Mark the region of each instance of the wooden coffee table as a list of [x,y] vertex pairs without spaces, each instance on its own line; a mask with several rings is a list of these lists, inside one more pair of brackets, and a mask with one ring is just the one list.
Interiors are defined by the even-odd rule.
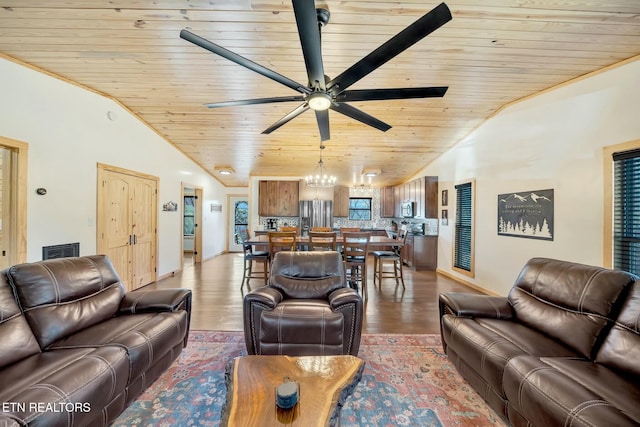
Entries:
[[[257,426],[264,427],[268,426],[297,425],[306,427],[319,426],[336,426],[340,424],[340,410],[345,400],[360,380],[364,366],[364,360],[351,355],[326,356],[306,356],[294,357],[286,356],[252,355],[237,358],[228,364],[225,376],[227,391],[227,399],[222,415],[222,425],[244,427]],[[300,393],[299,401],[294,408],[285,411],[275,406],[275,389],[286,377],[299,383]]]

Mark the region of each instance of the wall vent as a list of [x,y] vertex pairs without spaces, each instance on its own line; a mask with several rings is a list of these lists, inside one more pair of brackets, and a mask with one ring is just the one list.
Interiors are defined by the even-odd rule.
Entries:
[[62,244],[58,245],[46,246],[42,248],[42,256],[43,260],[58,258],[73,257],[79,256],[79,242],[74,243]]

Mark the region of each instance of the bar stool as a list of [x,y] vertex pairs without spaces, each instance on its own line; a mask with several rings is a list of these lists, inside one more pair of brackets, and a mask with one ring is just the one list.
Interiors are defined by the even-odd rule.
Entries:
[[[248,232],[245,231],[240,233],[240,238],[243,249],[243,276],[241,286],[241,291],[246,283],[249,289],[249,283],[251,279],[256,279],[263,278],[265,287],[268,283],[268,267],[270,263],[270,253],[267,251],[253,251],[253,245],[244,243],[249,239]],[[262,271],[253,271],[253,263],[262,263]]]
[[347,282],[357,290],[359,284],[361,287],[361,291],[363,298],[367,298],[367,259],[368,247],[370,239],[370,232],[345,232],[343,235],[343,256],[346,272]]
[[[396,282],[396,286],[401,283],[404,290],[405,287],[403,275],[403,264],[402,255],[403,249],[408,233],[406,226],[397,231],[396,241],[401,244],[398,246],[394,246],[392,251],[373,251],[374,261],[374,288],[377,280],[381,290],[382,278],[393,278]],[[384,263],[389,261],[393,262],[393,270],[384,270]]]

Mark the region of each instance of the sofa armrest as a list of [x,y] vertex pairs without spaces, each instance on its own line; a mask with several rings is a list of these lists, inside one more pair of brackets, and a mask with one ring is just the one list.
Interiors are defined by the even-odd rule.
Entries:
[[244,296],[243,303],[243,316],[245,339],[245,344],[249,355],[254,355],[259,354],[259,344],[262,312],[271,311],[284,299],[282,293],[276,289],[269,287],[261,287],[251,291]]
[[362,298],[355,289],[345,287],[336,290],[330,293],[328,297],[329,306],[332,311],[342,313],[344,318],[343,353],[357,356],[360,346],[362,329],[363,315],[363,303]]
[[129,315],[139,313],[168,312],[175,312],[181,310],[186,311],[187,319],[187,326],[183,346],[186,347],[188,342],[190,328],[192,297],[192,291],[188,289],[175,288],[169,289],[159,289],[145,290],[143,289],[127,292],[121,301],[118,313],[118,315]]
[[274,309],[278,303],[279,303],[283,300],[283,296],[281,292],[273,288],[267,287],[262,287],[251,291],[245,295],[244,300],[244,305],[256,303],[264,304],[267,309]]
[[172,289],[136,290],[125,293],[119,308],[119,314],[130,314],[167,311],[170,312],[181,310],[185,310],[190,311],[192,294],[191,290],[187,289],[176,288]]
[[506,297],[450,292],[452,293],[441,293],[439,296],[439,301],[440,317],[449,314],[461,317],[481,317],[501,319],[510,319],[514,317],[514,310]]
[[334,311],[345,304],[349,304],[355,302],[361,305],[362,303],[362,298],[355,289],[349,288],[341,288],[332,292],[328,297],[330,308]]

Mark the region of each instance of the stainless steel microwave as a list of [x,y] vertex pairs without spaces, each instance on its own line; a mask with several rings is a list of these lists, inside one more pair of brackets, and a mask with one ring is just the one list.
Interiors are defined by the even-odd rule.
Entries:
[[402,217],[407,218],[413,218],[414,216],[414,202],[406,201],[408,202],[402,202],[401,207],[401,211]]

